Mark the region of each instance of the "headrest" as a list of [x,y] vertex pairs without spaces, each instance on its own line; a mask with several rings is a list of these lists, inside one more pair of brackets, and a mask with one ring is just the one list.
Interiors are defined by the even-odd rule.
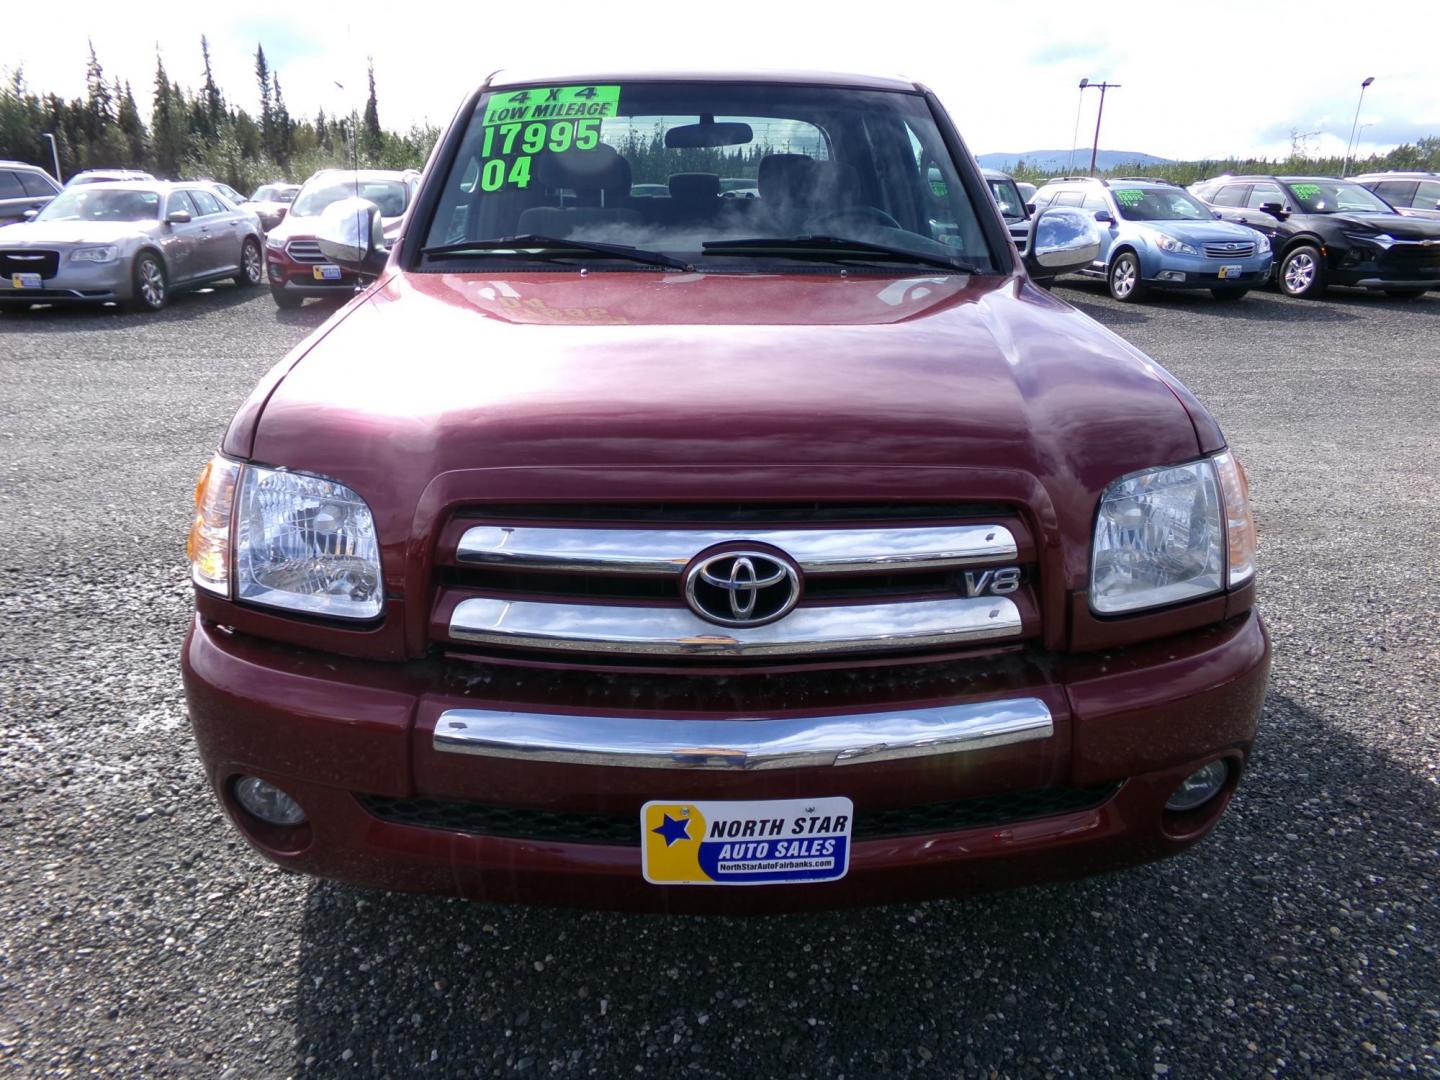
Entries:
[[702,202],[719,197],[720,191],[720,179],[718,175],[707,173],[683,173],[670,176],[668,183],[671,198],[691,202]]
[[760,160],[757,185],[761,198],[777,202],[808,202],[814,185],[818,166],[814,159],[802,154],[768,154]]
[[631,171],[627,161],[611,146],[601,143],[591,150],[569,149],[560,152],[546,151],[536,158],[535,173],[538,182],[548,188],[570,188],[578,191],[617,190],[628,195],[631,183]]

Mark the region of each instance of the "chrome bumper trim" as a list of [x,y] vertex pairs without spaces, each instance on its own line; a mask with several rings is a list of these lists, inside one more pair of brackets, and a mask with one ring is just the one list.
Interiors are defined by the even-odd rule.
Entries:
[[446,710],[437,721],[433,739],[434,750],[527,761],[614,767],[729,770],[743,771],[852,765],[949,754],[1048,738],[1054,733],[1051,713],[1040,698],[1021,698],[933,708],[795,719],[694,720],[552,714],[472,709]]
[[464,533],[456,550],[459,562],[551,571],[678,575],[699,552],[720,543],[766,544],[783,550],[807,573],[884,572],[892,568],[916,569],[963,566],[1013,558],[1018,554],[1015,539],[1008,529],[998,524],[901,528],[751,529],[717,530],[578,528],[474,526]]
[[613,654],[753,656],[867,651],[958,644],[1017,635],[1023,626],[1016,603],[1001,596],[873,604],[799,607],[778,621],[756,627],[730,628],[703,621],[685,608],[551,603],[473,597],[457,604],[448,629],[454,640],[516,647]]

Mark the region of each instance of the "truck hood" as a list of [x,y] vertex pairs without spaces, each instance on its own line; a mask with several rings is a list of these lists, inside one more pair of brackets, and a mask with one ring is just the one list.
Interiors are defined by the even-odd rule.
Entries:
[[[1165,371],[1086,316],[1021,278],[608,273],[523,275],[395,274],[319,330],[263,381],[226,436],[227,453],[339,479],[397,518],[396,529],[407,536],[426,488],[445,473],[468,476],[461,500],[555,497],[554,475],[584,473],[583,499],[634,499],[636,475],[663,469],[686,478],[682,498],[733,498],[740,475],[751,498],[805,498],[793,490],[796,475],[813,499],[837,487],[854,499],[870,478],[946,468],[976,479],[970,497],[981,497],[987,473],[1038,479],[1056,510],[1087,534],[1097,492],[1118,476],[1144,467],[1186,460],[1223,445],[1212,420]],[[789,466],[790,489],[768,481]]]

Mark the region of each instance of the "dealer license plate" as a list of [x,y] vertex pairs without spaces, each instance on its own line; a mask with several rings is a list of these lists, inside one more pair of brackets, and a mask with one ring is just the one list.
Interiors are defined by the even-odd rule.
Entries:
[[25,289],[32,288],[37,289],[42,287],[42,276],[37,273],[14,273],[11,278],[11,284],[14,289]]
[[648,801],[641,809],[643,875],[649,883],[669,885],[753,885],[812,883],[839,880],[848,870],[853,818],[852,801],[844,796],[802,800],[726,801]]
[[1244,270],[1243,266],[1239,265],[1227,265],[1219,267],[1219,278],[1222,279],[1232,278],[1241,276]]
[[313,279],[327,281],[337,281],[341,279],[342,271],[339,266],[330,264],[320,264],[312,267]]

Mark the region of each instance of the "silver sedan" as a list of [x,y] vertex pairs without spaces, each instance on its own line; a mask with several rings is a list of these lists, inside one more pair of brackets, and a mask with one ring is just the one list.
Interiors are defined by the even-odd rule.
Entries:
[[262,235],[256,217],[227,205],[200,184],[128,181],[85,185],[63,191],[30,221],[0,227],[0,308],[42,303],[78,301],[123,303],[141,311],[160,310],[173,292],[231,277],[239,286],[257,286],[263,279]]

